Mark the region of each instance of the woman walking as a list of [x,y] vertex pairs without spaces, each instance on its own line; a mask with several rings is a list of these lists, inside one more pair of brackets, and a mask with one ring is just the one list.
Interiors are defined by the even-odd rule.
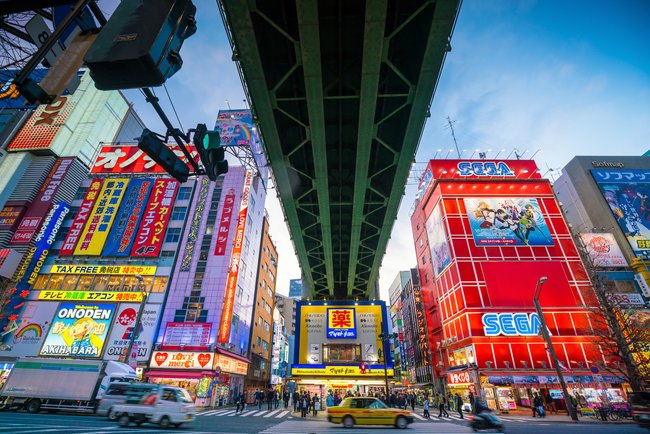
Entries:
[[429,417],[430,419],[429,408],[429,401],[428,396],[425,396],[423,404],[424,411],[423,416],[428,419]]

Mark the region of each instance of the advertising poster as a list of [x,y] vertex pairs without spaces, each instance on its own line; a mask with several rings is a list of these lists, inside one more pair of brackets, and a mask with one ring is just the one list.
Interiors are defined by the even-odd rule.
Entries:
[[199,232],[200,223],[204,214],[205,205],[207,200],[209,189],[211,183],[208,178],[202,176],[199,180],[199,196],[194,209],[189,231],[186,236],[186,242],[181,263],[180,271],[189,271],[191,267],[191,263],[194,256],[194,251]]
[[615,239],[613,234],[609,233],[581,233],[580,236],[594,266],[601,267],[627,267],[627,262],[622,252]]
[[168,322],[165,330],[163,340],[163,345],[168,346],[179,346],[183,345],[187,347],[198,346],[205,346],[209,345],[210,336],[212,327],[212,323],[196,323],[174,322]]
[[156,179],[142,218],[131,252],[131,256],[140,257],[155,257],[159,256],[167,226],[169,221],[176,194],[179,187],[179,182],[172,179]]
[[253,171],[247,170],[245,180],[244,188],[242,196],[234,242],[224,298],[224,302],[218,338],[218,342],[225,343],[229,342],[232,316],[237,283],[239,266],[244,238],[244,233],[246,226],[248,204],[250,197],[250,192],[253,175]]
[[102,188],[97,198],[96,202],[74,252],[75,255],[90,255],[97,256],[101,255],[102,250],[107,238],[108,234],[129,182],[129,178],[113,178],[111,179],[106,179]]
[[5,205],[0,212],[0,230],[6,230],[13,231],[18,224],[27,209],[26,205],[19,206],[15,206]]
[[[134,144],[132,145],[103,145],[91,169],[91,173],[130,174],[166,173],[164,169]],[[167,147],[177,156],[183,161],[187,162],[188,166],[192,170],[194,169],[189,163],[183,152],[176,143],[166,143]],[[185,144],[193,159],[198,162],[200,156],[192,144]]]
[[[0,71],[0,109],[25,109],[29,104],[25,98],[20,93],[13,82],[14,79],[21,71],[17,69],[5,69]],[[45,76],[49,69],[41,68],[36,68],[28,77],[38,84]]]
[[553,246],[553,241],[549,229],[541,212],[537,199],[533,198],[468,198],[464,199],[465,207],[476,246]]
[[54,140],[61,128],[65,123],[76,104],[69,96],[60,96],[51,103],[46,105],[40,105],[29,118],[18,133],[6,147],[7,151],[15,151],[38,150],[48,149]]
[[214,129],[220,131],[220,142],[222,146],[245,146],[250,147],[259,170],[261,179],[265,184],[268,177],[268,169],[262,144],[253,121],[251,110],[219,110]]
[[74,160],[74,157],[58,158],[51,169],[33,201],[23,216],[21,221],[12,238],[9,244],[20,245],[29,244],[35,233],[39,230],[44,218],[53,202],[58,191],[68,171]]
[[447,237],[447,232],[442,218],[441,203],[439,203],[435,208],[425,223],[430,249],[432,265],[436,277],[440,274],[445,267],[451,262],[451,252]]
[[110,327],[115,311],[116,304],[85,304],[69,302],[59,304],[59,306],[39,355],[46,356],[89,358],[100,358]]
[[233,211],[235,207],[235,191],[231,187],[228,191],[224,199],[224,203],[222,209],[221,219],[217,233],[217,241],[215,247],[214,255],[219,256],[224,256],[226,249]]
[[[126,303],[119,305],[109,337],[105,343],[106,350],[104,356],[104,360],[119,360],[125,353],[127,349],[134,330],[134,325],[140,304]],[[138,337],[134,342],[134,349],[137,344],[137,361],[142,361],[146,362],[149,358],[160,313],[161,304],[146,304],[143,309],[140,325],[140,329]]]
[[153,179],[132,179],[129,184],[114,222],[106,241],[103,251],[103,256],[129,256],[134,240],[135,234],[138,227],[154,181]]
[[95,179],[92,182],[75,216],[70,229],[62,246],[59,252],[59,256],[65,256],[73,254],[77,243],[81,235],[95,203],[97,197],[102,188],[104,180],[102,179]]
[[11,334],[11,338],[8,342],[11,347],[11,354],[15,357],[34,357],[38,356],[41,346],[50,327],[58,306],[58,302],[29,302],[26,306],[22,315],[16,326],[16,331]]
[[592,174],[618,224],[625,235],[635,255],[643,258],[650,259],[650,203],[649,199],[650,191],[650,170],[619,170],[593,169]]
[[208,352],[203,353],[197,352],[167,351],[155,351],[150,362],[150,368],[181,369],[204,369],[208,370],[212,369],[214,358],[214,353]]

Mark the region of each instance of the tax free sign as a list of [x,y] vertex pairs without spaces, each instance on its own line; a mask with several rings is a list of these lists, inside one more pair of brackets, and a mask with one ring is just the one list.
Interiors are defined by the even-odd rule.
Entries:
[[541,324],[539,317],[537,313],[515,313],[508,312],[504,313],[485,313],[482,317],[482,322],[484,329],[485,336],[535,336],[539,335]]

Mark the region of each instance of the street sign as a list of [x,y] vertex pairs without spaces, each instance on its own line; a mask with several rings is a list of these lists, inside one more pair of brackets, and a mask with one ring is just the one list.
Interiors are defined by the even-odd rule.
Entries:
[[137,366],[137,360],[138,346],[137,342],[134,342],[130,353],[129,356],[129,366],[131,366],[134,370]]

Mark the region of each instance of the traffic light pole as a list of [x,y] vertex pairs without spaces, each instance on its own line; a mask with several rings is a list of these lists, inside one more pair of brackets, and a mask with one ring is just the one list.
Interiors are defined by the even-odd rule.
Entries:
[[161,107],[158,102],[159,100],[148,87],[142,89],[147,101],[151,104],[167,129],[167,134],[172,136],[175,140],[185,156],[189,161],[195,171],[194,175],[200,175],[205,173],[200,168],[185,146],[185,142],[187,139],[178,129],[174,128]]

